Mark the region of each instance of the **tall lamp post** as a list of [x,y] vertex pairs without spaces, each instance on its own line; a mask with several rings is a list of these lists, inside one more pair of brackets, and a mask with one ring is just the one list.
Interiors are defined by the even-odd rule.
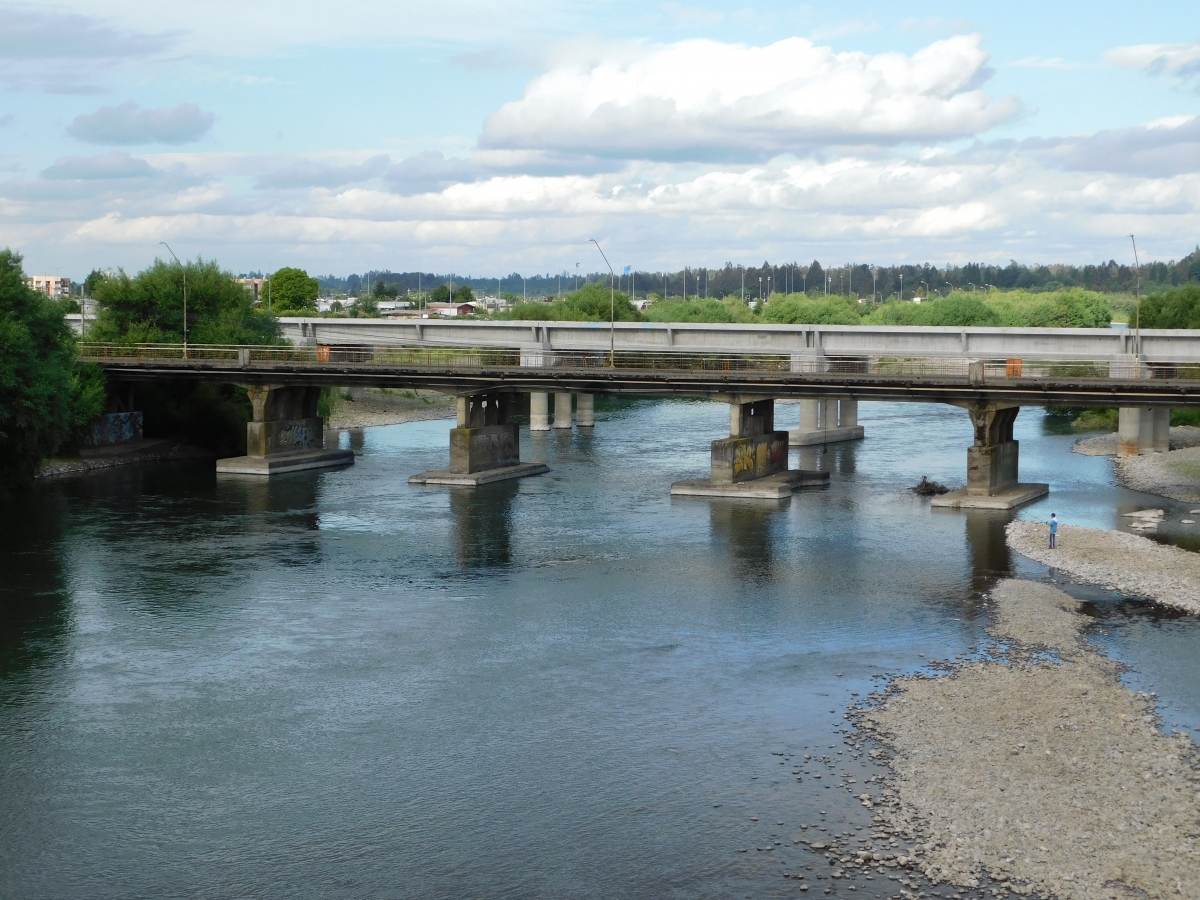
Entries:
[[596,245],[610,271],[610,367],[615,369],[615,273],[611,266],[598,242],[594,239],[589,239],[590,242]]
[[183,305],[183,342],[184,358],[188,358],[187,323],[187,303],[186,280],[186,269],[170,247],[165,241],[158,242],[167,249],[180,267],[182,275]]
[[1135,256],[1135,270],[1136,274],[1135,289],[1135,352],[1139,359],[1141,354],[1140,335],[1140,263],[1138,260],[1135,237],[1132,233],[1130,236]]

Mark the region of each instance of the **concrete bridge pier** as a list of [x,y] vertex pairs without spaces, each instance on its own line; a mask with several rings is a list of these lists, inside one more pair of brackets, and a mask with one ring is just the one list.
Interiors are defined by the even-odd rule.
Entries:
[[408,478],[410,484],[474,486],[549,472],[544,464],[524,463],[520,462],[518,425],[512,421],[513,394],[505,392],[489,392],[457,397],[457,425],[450,433],[450,465],[448,469],[428,471]]
[[857,422],[858,399],[844,397],[840,398],[800,399],[799,428],[788,432],[791,446],[805,446],[864,439],[865,431]]
[[306,386],[251,385],[246,387],[252,407],[252,420],[247,425],[247,455],[217,460],[217,473],[268,476],[310,469],[353,464],[355,456],[351,450],[329,449],[324,448],[324,421],[316,414],[321,387]]
[[784,499],[800,486],[828,483],[828,472],[808,472],[788,469],[788,432],[774,430],[774,398],[738,395],[728,397],[730,416],[730,437],[711,442],[710,478],[676,482],[670,489],[673,496],[737,497],[755,499]]
[[591,428],[595,426],[594,407],[594,395],[590,394],[580,393],[575,395],[576,401],[576,407],[575,414],[577,427],[582,428]]
[[554,393],[554,415],[553,428],[558,429],[568,429],[572,428],[572,393]]
[[971,417],[974,428],[974,445],[967,450],[967,487],[931,499],[931,506],[958,508],[1011,509],[1049,494],[1049,485],[1042,483],[1021,484],[1018,480],[1019,442],[1013,439],[1013,427],[1020,406],[990,403],[964,405]]
[[544,392],[532,392],[530,396],[530,432],[550,431],[549,394]]
[[1118,440],[1117,456],[1123,458],[1169,450],[1169,432],[1170,410],[1150,407],[1121,407],[1119,411]]

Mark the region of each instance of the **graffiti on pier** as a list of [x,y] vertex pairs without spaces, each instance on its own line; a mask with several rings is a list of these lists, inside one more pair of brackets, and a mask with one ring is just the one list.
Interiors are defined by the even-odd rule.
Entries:
[[777,437],[769,441],[748,441],[737,446],[733,460],[733,475],[735,479],[744,476],[761,477],[786,468],[787,454],[787,442]]

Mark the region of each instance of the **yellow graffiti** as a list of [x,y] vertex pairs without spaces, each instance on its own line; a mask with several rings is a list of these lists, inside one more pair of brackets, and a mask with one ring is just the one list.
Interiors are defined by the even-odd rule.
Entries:
[[755,474],[759,476],[765,475],[768,471],[770,458],[770,449],[768,444],[760,442],[757,446],[756,459]]
[[733,463],[733,471],[735,477],[744,472],[751,472],[755,471],[755,451],[753,445],[748,443],[740,445],[736,448]]

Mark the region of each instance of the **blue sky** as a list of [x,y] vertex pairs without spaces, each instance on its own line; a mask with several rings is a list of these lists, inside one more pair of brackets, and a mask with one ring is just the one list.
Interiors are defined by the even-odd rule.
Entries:
[[93,267],[142,268],[168,239],[180,255],[214,257],[235,271],[295,265],[320,273],[382,268],[494,273],[570,270],[596,236],[616,262],[648,269],[787,259],[843,262],[1090,261],[1126,256],[1131,231],[1148,258],[1179,258],[1200,242],[1200,18],[1193,4],[945,3],[746,4],[481,2],[402,3],[215,0],[184,5],[127,0],[0,5],[0,242],[25,253],[27,270],[81,276]]

